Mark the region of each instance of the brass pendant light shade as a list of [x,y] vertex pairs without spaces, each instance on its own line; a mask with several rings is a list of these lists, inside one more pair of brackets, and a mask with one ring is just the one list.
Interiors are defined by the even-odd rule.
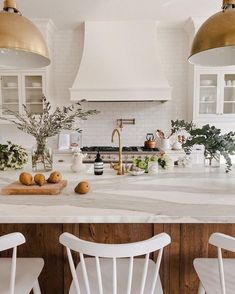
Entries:
[[50,64],[49,54],[48,51],[47,46],[40,31],[37,28],[31,21],[21,15],[19,11],[17,10],[15,0],[6,0],[4,3],[4,11],[0,11],[0,67],[15,68],[39,68],[44,67]]
[[201,27],[197,33],[195,37],[192,45],[191,54],[189,58],[189,62],[196,65],[205,66],[228,66],[235,65],[235,0],[223,0],[223,11],[219,12],[208,19]]

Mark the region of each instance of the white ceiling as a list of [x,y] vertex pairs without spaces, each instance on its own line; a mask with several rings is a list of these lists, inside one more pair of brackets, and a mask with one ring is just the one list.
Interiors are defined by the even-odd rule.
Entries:
[[51,18],[59,29],[65,29],[74,28],[81,22],[87,20],[135,20],[152,19],[167,22],[182,23],[191,16],[198,17],[206,17],[220,10],[222,4],[222,0],[140,0],[59,0],[16,0],[19,8],[24,16],[31,18]]

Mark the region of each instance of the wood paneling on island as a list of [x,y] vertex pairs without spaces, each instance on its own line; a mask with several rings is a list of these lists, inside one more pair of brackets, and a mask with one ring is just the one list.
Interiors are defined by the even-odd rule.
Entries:
[[[59,244],[59,235],[63,232],[70,232],[84,239],[91,241],[107,243],[122,243],[140,241],[151,237],[155,234],[165,232],[172,236],[172,243],[165,250],[161,268],[161,277],[164,289],[164,294],[197,294],[198,280],[192,264],[195,257],[212,257],[216,256],[216,250],[212,246],[208,246],[208,240],[210,235],[214,232],[220,232],[235,236],[235,225],[229,224],[8,224],[2,224],[0,227],[0,235],[18,231],[23,233],[26,237],[27,243],[19,247],[18,254],[19,257],[43,257],[45,261],[45,266],[40,277],[40,285],[44,294],[67,294],[71,281],[71,277],[68,265],[66,253],[62,245]],[[224,257],[235,257],[235,255],[224,251]],[[0,256],[9,256],[11,252],[4,252]],[[74,253],[74,258],[78,261],[78,255]]]

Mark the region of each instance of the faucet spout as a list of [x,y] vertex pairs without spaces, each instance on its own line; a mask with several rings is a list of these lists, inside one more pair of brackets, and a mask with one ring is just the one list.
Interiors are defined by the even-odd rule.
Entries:
[[115,128],[112,133],[111,141],[113,144],[114,140],[114,137],[116,133],[118,137],[119,147],[119,166],[118,173],[116,174],[120,175],[123,175],[124,173],[122,159],[122,144],[121,133],[121,129],[119,128]]

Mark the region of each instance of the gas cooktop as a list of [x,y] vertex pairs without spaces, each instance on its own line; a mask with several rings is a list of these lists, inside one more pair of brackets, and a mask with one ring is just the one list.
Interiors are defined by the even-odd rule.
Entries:
[[[119,150],[119,148],[118,147],[106,146],[93,146],[89,147],[84,147],[80,149],[84,152],[118,152]],[[160,150],[157,148],[153,148],[151,149],[139,146],[130,146],[126,147],[126,146],[122,148],[122,152],[138,153],[139,152],[157,152]]]
[[[95,162],[94,161],[96,157],[96,153],[99,151],[101,155],[102,160],[106,163],[114,162],[118,162],[119,158],[119,149],[118,147],[106,146],[92,146],[88,147],[85,147],[81,148],[82,152],[86,155],[86,159],[85,157],[84,162],[89,163]],[[126,147],[126,146],[122,148],[123,156],[123,160],[126,162],[132,162],[134,158],[138,157],[139,158],[144,158],[149,155],[152,154],[159,152],[159,148],[150,149],[140,146],[130,146]]]

